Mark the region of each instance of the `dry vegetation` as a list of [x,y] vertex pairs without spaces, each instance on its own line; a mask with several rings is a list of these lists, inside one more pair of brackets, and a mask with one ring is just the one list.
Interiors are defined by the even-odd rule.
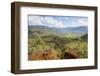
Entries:
[[28,60],[48,60],[63,59],[70,59],[83,58],[87,58],[87,37],[78,38],[74,38],[60,37],[54,35],[42,36],[41,36],[37,34],[38,35],[36,35],[33,37],[29,37],[28,42]]

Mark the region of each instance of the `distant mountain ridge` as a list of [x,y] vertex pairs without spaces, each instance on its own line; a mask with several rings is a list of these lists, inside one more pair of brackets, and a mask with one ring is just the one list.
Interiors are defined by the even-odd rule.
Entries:
[[28,26],[28,34],[30,37],[34,37],[40,35],[38,36],[42,36],[55,35],[61,37],[80,37],[86,34],[87,34],[88,30],[88,27],[86,26],[75,27],[61,28],[51,27],[45,26],[38,25],[34,26]]
[[59,32],[63,33],[68,32],[78,32],[76,33],[80,32],[78,33],[83,32],[81,33],[86,32],[87,34],[88,30],[88,27],[86,26],[73,27],[69,27],[63,28],[52,27],[44,26],[37,25],[35,26],[28,26],[30,30],[31,29],[37,29],[46,30],[50,30]]

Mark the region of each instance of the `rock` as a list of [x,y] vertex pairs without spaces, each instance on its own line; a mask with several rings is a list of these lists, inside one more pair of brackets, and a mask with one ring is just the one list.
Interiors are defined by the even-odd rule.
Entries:
[[79,52],[75,49],[69,49],[69,50],[64,52],[63,57],[65,59],[74,59],[79,58]]

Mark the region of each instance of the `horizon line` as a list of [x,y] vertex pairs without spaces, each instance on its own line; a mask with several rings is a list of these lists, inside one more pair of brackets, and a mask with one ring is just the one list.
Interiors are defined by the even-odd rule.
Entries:
[[[69,27],[71,26],[67,27],[55,27],[55,25],[54,28],[69,28],[80,27],[89,27],[87,26],[73,26]],[[30,26],[40,26],[49,27],[53,27],[53,26],[49,26],[41,25],[27,25]]]

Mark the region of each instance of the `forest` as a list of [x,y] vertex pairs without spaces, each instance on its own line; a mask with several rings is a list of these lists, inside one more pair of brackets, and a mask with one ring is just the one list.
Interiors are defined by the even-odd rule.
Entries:
[[[87,58],[88,56],[88,36],[87,32],[81,31],[82,32],[78,31],[79,32],[75,31],[79,29],[81,28],[85,28],[83,27],[78,27],[78,29],[76,28],[69,28],[67,29],[71,29],[73,30],[71,31],[72,30],[68,31],[60,31],[63,30],[68,30],[64,28],[65,29],[60,29],[54,28],[56,29],[52,28],[39,26],[29,26],[28,29],[28,60],[49,60],[64,59],[72,59]],[[75,30],[72,29],[77,29]]]

